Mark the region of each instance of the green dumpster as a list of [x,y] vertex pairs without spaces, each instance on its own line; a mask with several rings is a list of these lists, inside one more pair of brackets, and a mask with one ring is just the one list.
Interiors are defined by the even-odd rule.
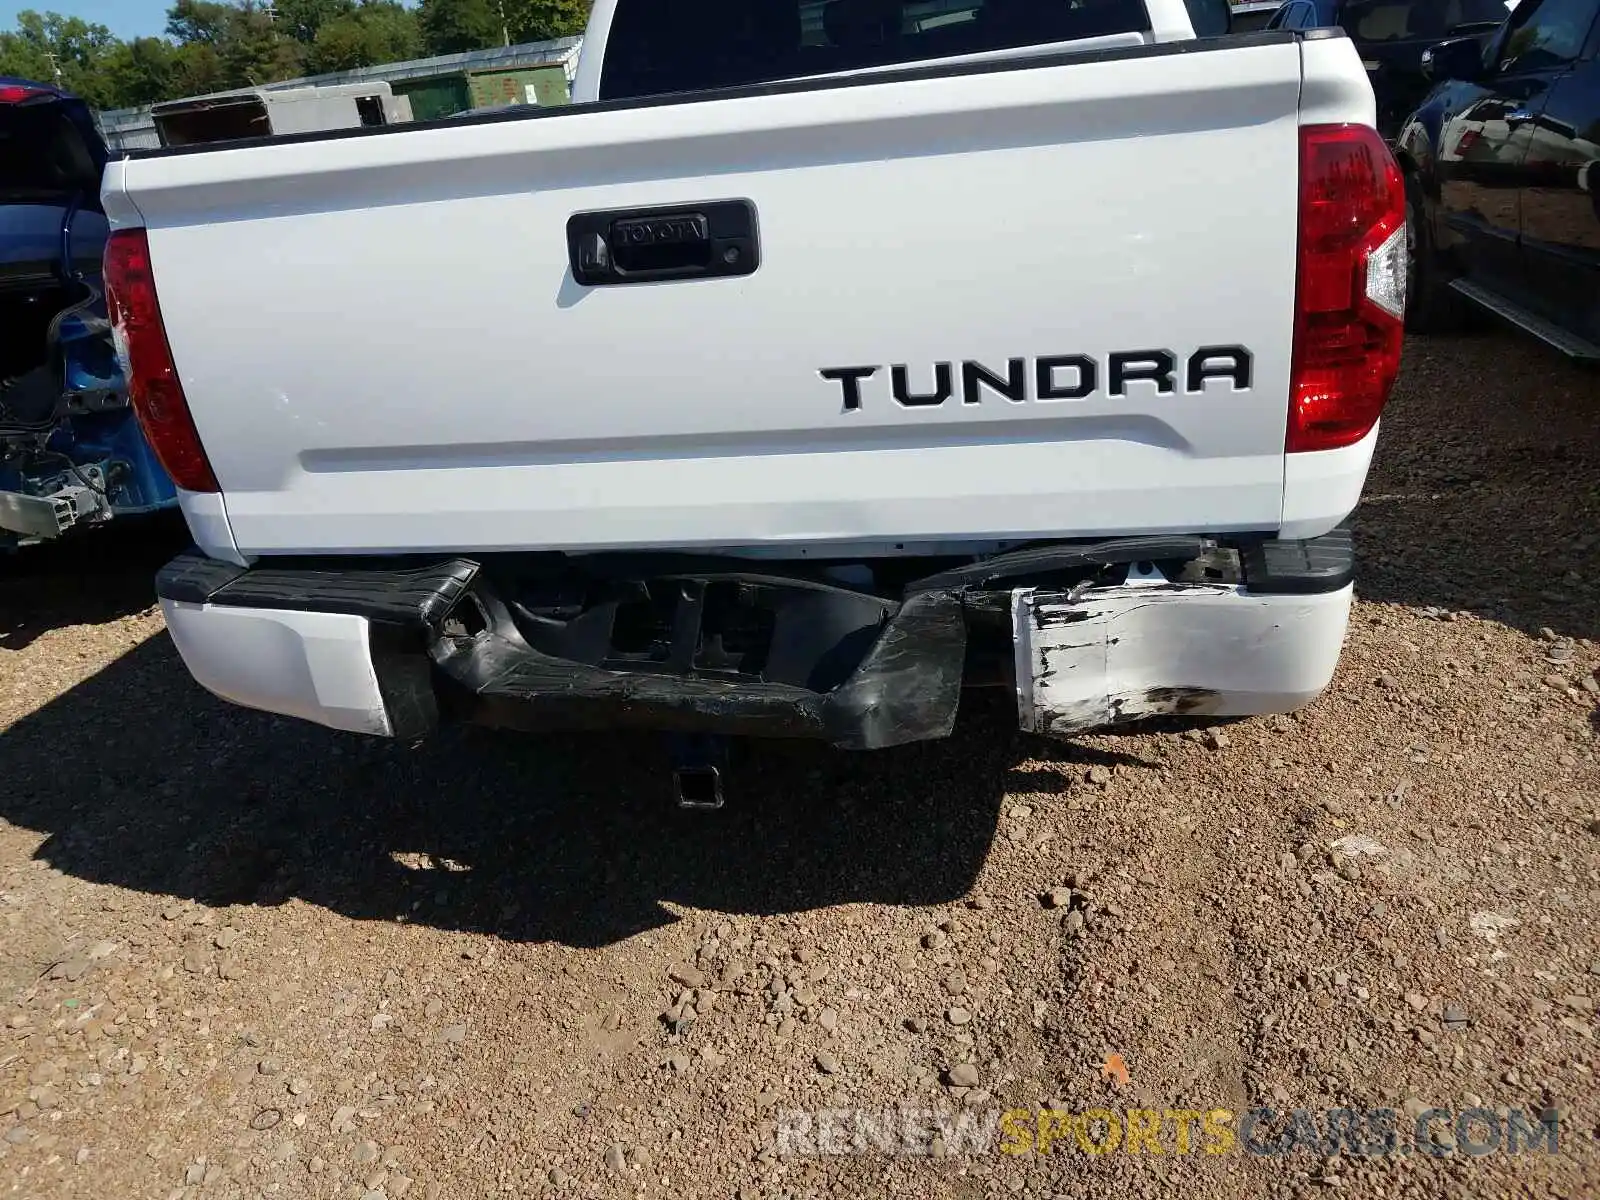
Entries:
[[564,68],[557,63],[539,67],[473,71],[467,76],[473,108],[493,108],[516,104],[534,103],[544,106],[568,104],[570,96]]
[[393,81],[390,86],[395,95],[407,97],[410,101],[414,121],[426,121],[447,117],[474,107],[473,99],[466,74],[459,72],[454,74],[424,78]]

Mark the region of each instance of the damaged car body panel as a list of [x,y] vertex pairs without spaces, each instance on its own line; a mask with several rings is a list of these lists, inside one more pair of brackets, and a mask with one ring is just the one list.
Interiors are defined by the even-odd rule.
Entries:
[[[446,634],[432,641],[429,654],[445,676],[471,694],[468,714],[482,723],[511,728],[655,729],[673,732],[822,739],[842,749],[876,749],[948,735],[954,723],[961,686],[965,639],[960,600],[950,592],[924,592],[901,604],[847,591],[795,587],[777,603],[777,619],[767,640],[768,667],[752,671],[715,669],[704,661],[723,641],[703,628],[705,579],[673,579],[681,589],[673,614],[669,656],[652,664],[590,663],[555,657],[531,646],[504,607],[481,589],[473,594],[488,619],[487,629],[474,635]],[[606,637],[609,650],[617,641],[616,626]],[[818,639],[815,631],[831,627],[830,636]]]
[[1042,735],[1069,735],[1152,717],[1215,717],[1295,711],[1323,692],[1335,671],[1352,598],[1350,583],[1319,593],[1252,594],[1243,584],[1171,581],[1152,563],[1132,567],[1125,583],[1080,592],[1021,587],[1012,593],[1016,689],[1020,727]]
[[[1160,536],[1046,544],[1000,552],[976,562],[803,564],[675,554],[486,556],[482,559],[313,561],[246,568],[189,553],[165,567],[156,581],[174,641],[200,682],[224,699],[277,712],[335,712],[339,727],[402,737],[421,736],[446,716],[517,730],[633,728],[684,734],[817,739],[843,749],[872,750],[949,736],[964,686],[1014,682],[1023,729],[1059,736],[1156,715],[1227,715],[1290,710],[1318,695],[1332,674],[1350,602],[1353,553],[1346,529],[1312,543],[1221,546],[1211,539]],[[270,648],[274,670],[219,673],[210,631],[225,627],[229,638]],[[325,625],[306,625],[308,610],[328,619]],[[1002,670],[986,671],[991,650]]]
[[43,84],[0,78],[0,327],[5,331],[0,347],[0,548],[59,537],[73,530],[102,524],[114,517],[175,506],[177,492],[146,442],[129,405],[125,379],[115,351],[101,284],[101,257],[108,229],[98,193],[107,153],[84,102]]
[[[338,671],[374,680],[367,703],[341,702],[349,727],[398,737],[419,736],[437,724],[442,711],[483,725],[526,730],[627,728],[822,740],[846,749],[874,749],[947,736],[953,727],[963,680],[967,630],[961,597],[951,590],[925,591],[901,601],[798,573],[787,575],[730,560],[672,563],[663,556],[642,556],[637,563],[567,560],[554,565],[456,560],[427,564],[350,563],[346,570],[248,570],[189,553],[167,565],[156,580],[174,640],[185,660],[203,658],[201,614],[228,608],[230,635],[279,644],[278,659],[301,659],[299,667],[268,680],[258,672],[198,676],[207,689],[236,703],[313,708],[325,643],[301,642],[294,609],[309,603],[330,616],[360,620],[372,671],[352,672],[341,657]],[[285,695],[263,697],[262,688],[281,687]]]

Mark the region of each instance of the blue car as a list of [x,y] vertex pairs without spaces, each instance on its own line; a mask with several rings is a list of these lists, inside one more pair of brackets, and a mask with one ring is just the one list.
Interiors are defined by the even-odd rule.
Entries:
[[86,103],[56,87],[0,76],[0,331],[0,545],[0,549],[56,538],[126,515],[176,506],[176,490],[148,447],[128,402],[125,381],[115,353],[101,286],[101,257],[108,232],[98,193],[107,152]]
[[1403,121],[1427,93],[1431,85],[1421,66],[1426,49],[1448,37],[1475,36],[1485,40],[1504,22],[1509,9],[1503,0],[1287,0],[1267,22],[1268,29],[1302,29],[1342,27],[1365,64],[1377,103],[1377,128],[1388,139],[1393,139]]
[[1484,48],[1474,39],[1447,39],[1427,51],[1427,70],[1436,85],[1399,132],[1396,154],[1406,178],[1411,256],[1408,268],[1408,326],[1417,333],[1447,331],[1481,308],[1577,360],[1600,364],[1600,0],[1523,0]]

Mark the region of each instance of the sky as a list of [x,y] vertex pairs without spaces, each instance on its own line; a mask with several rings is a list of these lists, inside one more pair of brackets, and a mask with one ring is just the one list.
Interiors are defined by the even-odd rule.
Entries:
[[160,36],[164,31],[166,21],[165,13],[173,0],[0,0],[0,30],[14,29],[17,12],[31,8],[39,12],[53,11],[107,26],[116,35],[125,39],[144,36]]

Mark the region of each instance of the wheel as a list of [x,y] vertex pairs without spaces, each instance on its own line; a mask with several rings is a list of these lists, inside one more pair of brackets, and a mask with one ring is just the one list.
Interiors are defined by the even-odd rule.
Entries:
[[1449,286],[1449,280],[1437,257],[1430,230],[1426,222],[1426,208],[1415,180],[1408,180],[1406,192],[1407,250],[1406,297],[1406,327],[1409,332],[1422,334],[1451,332],[1460,329],[1463,323],[1459,297]]

